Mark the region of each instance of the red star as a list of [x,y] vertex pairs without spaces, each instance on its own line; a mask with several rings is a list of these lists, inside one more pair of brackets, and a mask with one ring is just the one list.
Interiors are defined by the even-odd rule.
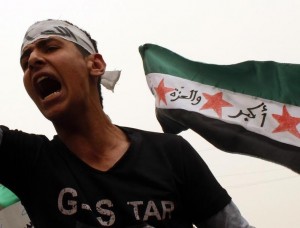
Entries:
[[164,86],[164,79],[162,79],[159,84],[158,87],[155,87],[155,90],[157,94],[159,100],[159,104],[161,100],[167,105],[165,94],[166,96],[166,92],[167,93],[174,90],[173,88],[169,88]]
[[206,93],[203,93],[203,95],[207,100],[207,101],[201,108],[201,110],[206,109],[212,109],[216,112],[220,119],[221,117],[222,119],[222,108],[225,107],[232,107],[233,105],[222,99],[223,92],[219,92],[214,95],[210,95]]
[[279,124],[279,125],[275,130],[274,128],[273,133],[282,132],[287,131],[292,134],[298,138],[300,138],[300,134],[296,127],[300,122],[300,118],[290,116],[285,105],[283,106],[282,115],[272,114],[273,118],[276,119]]

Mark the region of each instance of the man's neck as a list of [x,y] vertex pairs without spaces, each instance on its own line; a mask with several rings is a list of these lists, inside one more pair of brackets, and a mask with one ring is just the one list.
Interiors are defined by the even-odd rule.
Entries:
[[109,118],[105,114],[100,118],[95,119],[87,118],[83,118],[75,123],[70,123],[66,122],[60,125],[54,125],[59,136],[62,141],[69,149],[72,152],[78,157],[93,168],[103,171],[110,169],[126,152],[130,143],[125,133],[118,127],[112,124]]

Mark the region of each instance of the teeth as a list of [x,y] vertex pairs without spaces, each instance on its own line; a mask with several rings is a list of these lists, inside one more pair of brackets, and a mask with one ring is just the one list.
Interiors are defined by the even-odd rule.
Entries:
[[37,79],[37,83],[39,83],[43,80],[49,78],[47,76],[43,76]]

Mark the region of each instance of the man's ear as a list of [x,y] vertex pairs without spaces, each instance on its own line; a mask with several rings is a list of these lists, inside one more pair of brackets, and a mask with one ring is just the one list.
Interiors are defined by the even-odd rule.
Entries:
[[92,54],[87,57],[88,65],[89,72],[91,76],[95,76],[98,77],[104,74],[106,66],[106,64],[102,57],[102,55],[97,53],[98,54]]

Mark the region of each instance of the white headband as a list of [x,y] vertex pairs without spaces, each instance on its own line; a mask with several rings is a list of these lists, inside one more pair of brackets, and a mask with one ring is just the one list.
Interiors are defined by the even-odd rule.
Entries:
[[21,50],[22,51],[27,45],[32,43],[39,39],[44,38],[48,38],[52,36],[57,36],[64,39],[75,43],[81,46],[91,54],[97,53],[92,43],[86,34],[77,27],[68,23],[64,21],[58,20],[43,20],[45,21],[40,21],[30,26],[25,35],[24,38]]
[[[97,53],[89,37],[81,30],[77,26],[73,25],[61,20],[43,20],[45,21],[40,21],[30,26],[25,35],[23,41],[21,49],[21,54],[25,47],[39,39],[46,38],[53,36],[57,36],[63,39],[76,43],[82,47],[91,54]],[[101,84],[108,89],[113,91],[115,85],[118,80],[120,75],[120,71],[109,71],[104,73],[101,78]]]

